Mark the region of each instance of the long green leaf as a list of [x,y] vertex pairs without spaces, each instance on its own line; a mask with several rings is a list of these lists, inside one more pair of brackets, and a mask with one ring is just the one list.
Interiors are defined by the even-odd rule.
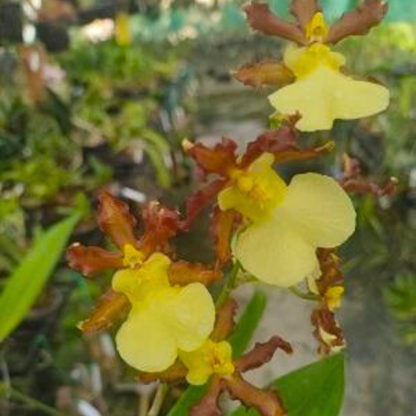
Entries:
[[[304,367],[288,374],[276,380],[273,384],[279,392],[287,409],[290,416],[337,416],[341,409],[344,393],[344,353],[339,353],[332,356]],[[246,410],[240,407],[228,416],[260,416],[254,409]]]
[[[259,322],[264,312],[267,300],[265,295],[260,292],[256,292],[251,299],[249,303],[246,307],[230,339],[230,342],[233,348],[234,356],[237,357],[241,355],[246,349]],[[189,386],[170,411],[167,416],[184,416],[189,414],[189,409],[202,398],[207,388],[206,384],[205,386]]]
[[34,245],[23,259],[19,266],[8,279],[3,291],[0,295],[0,342],[4,340],[20,323],[33,305],[58,262],[67,243],[68,239],[80,217],[80,213],[76,213],[64,220],[53,226],[34,241]]

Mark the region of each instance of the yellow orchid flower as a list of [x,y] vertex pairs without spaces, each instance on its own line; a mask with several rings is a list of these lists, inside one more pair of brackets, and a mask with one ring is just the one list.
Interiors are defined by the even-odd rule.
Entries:
[[347,60],[343,55],[332,51],[329,46],[323,43],[328,32],[322,13],[318,12],[314,16],[307,28],[306,35],[311,44],[307,46],[297,47],[288,49],[284,55],[284,63],[292,71],[296,78],[294,83],[284,87],[268,97],[272,105],[278,112],[285,114],[300,114],[301,118],[295,125],[300,131],[330,130],[335,119],[354,119],[366,117],[380,112],[386,109],[389,103],[390,95],[388,90],[381,85],[364,81],[359,81],[341,72]]
[[213,328],[215,317],[215,309],[211,296],[205,287],[199,283],[191,283],[184,287],[171,286],[168,279],[168,269],[171,262],[168,257],[160,253],[153,253],[140,268],[122,269],[113,276],[112,287],[115,292],[120,292],[127,296],[132,307],[128,317],[119,330],[116,337],[117,348],[122,358],[133,367],[139,370],[149,372],[157,372],[165,370],[173,364],[177,357],[179,351],[192,351],[198,348],[207,339]]
[[[328,176],[312,173],[296,175],[287,187],[283,181],[272,168],[273,158],[268,157],[266,153],[257,160],[265,171],[267,163],[270,177],[264,184],[279,183],[279,188],[275,187],[272,192],[266,187],[263,195],[268,195],[267,203],[258,204],[259,197],[249,198],[248,193],[243,199],[238,183],[233,184],[219,195],[219,204],[222,209],[235,209],[253,221],[237,238],[232,251],[244,268],[260,280],[270,284],[286,287],[296,284],[304,278],[314,273],[318,262],[316,255],[316,248],[331,248],[342,244],[355,230],[355,212],[351,201],[345,192],[335,180]],[[247,206],[254,207],[257,202],[256,209],[247,210]],[[277,178],[271,181],[271,175]]]
[[206,383],[210,377],[214,374],[221,376],[231,376],[235,371],[235,367],[232,360],[232,346],[226,341],[215,342],[209,339],[207,339],[199,349],[191,352],[180,352],[179,356],[183,364],[187,367],[188,371],[186,378],[189,383],[193,385],[202,385]]

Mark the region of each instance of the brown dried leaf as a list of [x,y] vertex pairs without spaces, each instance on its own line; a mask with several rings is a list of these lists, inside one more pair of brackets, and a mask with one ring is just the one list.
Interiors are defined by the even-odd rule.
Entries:
[[219,342],[227,338],[235,327],[235,323],[234,318],[236,311],[238,307],[237,303],[234,299],[230,298],[217,312],[215,324],[213,331],[210,336],[211,340],[215,342]]
[[100,297],[96,306],[88,318],[80,323],[79,327],[84,334],[94,334],[109,329],[115,320],[123,317],[130,307],[130,304],[127,298],[124,294],[116,292],[110,289],[110,290]]
[[118,252],[111,252],[95,246],[88,247],[80,245],[79,243],[75,243],[68,248],[66,252],[66,256],[69,266],[73,269],[81,273],[87,277],[108,269],[115,269],[123,267],[123,261],[122,254]]
[[263,390],[258,388],[244,380],[237,372],[232,378],[227,378],[225,381],[225,386],[231,397],[242,402],[247,407],[254,407],[263,416],[284,416],[287,414],[281,400],[276,393],[269,390]]
[[268,4],[256,2],[253,1],[251,4],[247,5],[244,9],[246,13],[248,22],[252,29],[271,36],[275,36],[293,41],[299,44],[306,45],[308,42],[305,33],[300,27],[295,24],[284,21],[275,15],[269,8]]
[[378,25],[383,19],[387,13],[388,9],[388,4],[381,0],[365,0],[363,4],[348,12],[344,13],[341,17],[330,29],[327,37],[326,42],[331,44],[335,44],[349,36],[366,35],[370,30],[370,29]]
[[253,349],[242,356],[236,363],[236,369],[240,372],[244,372],[260,367],[271,360],[273,356],[277,349],[281,349],[290,355],[293,351],[293,350],[290,344],[278,336],[274,336],[268,341],[264,343],[256,343]]
[[237,79],[240,82],[247,86],[258,88],[265,86],[281,87],[294,81],[294,76],[290,69],[281,62],[270,60],[265,60],[257,63],[245,65],[232,73],[233,77]]
[[297,20],[300,26],[305,30],[307,26],[317,12],[321,11],[321,8],[319,6],[319,0],[292,0],[290,8],[290,12]]
[[185,261],[179,261],[171,264],[168,274],[169,274],[169,280],[171,284],[184,286],[191,283],[198,282],[203,284],[207,286],[222,278],[222,272],[219,270],[215,270],[205,265],[198,263],[192,263]]

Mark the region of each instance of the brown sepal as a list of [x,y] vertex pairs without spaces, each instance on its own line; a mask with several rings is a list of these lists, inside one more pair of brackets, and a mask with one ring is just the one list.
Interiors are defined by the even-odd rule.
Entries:
[[272,359],[277,349],[280,349],[284,351],[288,354],[292,354],[293,350],[290,344],[278,336],[274,336],[268,341],[264,343],[256,343],[253,349],[242,356],[236,363],[236,370],[241,373],[260,367]]
[[267,131],[259,136],[257,139],[249,143],[240,163],[238,167],[246,168],[260,156],[266,152],[274,154],[277,159],[281,153],[292,152],[299,152],[299,151],[296,145],[297,139],[297,134],[294,128],[293,119],[277,130],[273,130]]
[[293,82],[294,76],[290,69],[281,62],[270,60],[264,60],[257,63],[244,65],[237,70],[232,72],[233,77],[245,85],[256,88],[260,88],[266,86],[280,87]]
[[[345,340],[343,332],[341,328],[336,321],[334,313],[325,307],[320,308],[316,309],[312,312],[311,319],[312,324],[315,328],[313,333],[315,337],[319,343],[318,352],[326,355],[332,353],[333,348],[340,347],[344,346]],[[333,336],[333,340],[329,342],[323,339],[321,334],[318,328],[321,328],[327,333]]]
[[342,175],[339,182],[344,189],[345,190],[350,193],[363,194],[372,195],[376,197],[389,196],[393,196],[397,193],[398,183],[398,179],[394,177],[389,178],[383,186],[379,185],[370,178],[364,177],[361,174],[361,169],[360,162],[356,159],[352,158],[345,153],[342,158]]
[[131,244],[132,246],[137,247],[137,241],[134,232],[134,228],[136,225],[136,220],[130,212],[128,205],[122,201],[112,196],[109,192],[103,191],[98,196],[99,203],[98,212],[98,223],[101,230],[109,236],[118,247],[122,250],[126,244]]
[[283,416],[287,414],[281,400],[276,393],[270,390],[262,390],[245,381],[237,372],[233,377],[225,379],[225,387],[232,398],[241,401],[247,408],[254,407],[263,416]]
[[94,334],[109,329],[115,320],[123,317],[130,308],[130,304],[127,298],[124,294],[112,291],[111,289],[100,297],[96,306],[93,310],[88,318],[80,323],[79,327],[84,334]]
[[210,229],[213,236],[215,245],[216,263],[215,267],[219,269],[226,263],[231,260],[232,256],[230,242],[231,237],[237,225],[241,220],[241,216],[235,211],[231,210],[223,211],[216,206],[213,212]]
[[236,166],[236,157],[237,143],[230,139],[223,137],[220,143],[217,143],[212,149],[200,143],[193,144],[186,148],[186,152],[195,160],[199,169],[205,174],[215,173],[226,178],[230,169]]
[[179,215],[178,211],[166,208],[155,201],[151,201],[142,211],[142,216],[145,228],[144,233],[140,241],[140,245],[142,250],[146,256],[156,251],[167,252],[169,251],[168,244],[169,240],[176,235],[179,228]]
[[173,383],[177,381],[181,380],[185,378],[188,372],[187,368],[184,365],[181,361],[177,360],[173,365],[166,370],[162,372],[153,373],[141,372],[137,375],[141,383],[148,384],[157,381],[164,383]]
[[209,268],[208,266],[198,263],[192,263],[185,261],[172,262],[168,272],[169,280],[171,284],[184,286],[191,283],[197,282],[201,283],[206,286],[207,286],[222,278],[222,274],[221,270]]
[[253,2],[248,5],[244,8],[250,27],[254,30],[270,36],[275,36],[293,41],[299,44],[306,45],[307,43],[307,39],[305,33],[298,25],[284,21],[278,17],[272,12],[267,3]]
[[301,27],[305,30],[307,26],[317,12],[321,11],[321,8],[319,6],[319,0],[292,0],[290,7],[290,12],[296,19]]
[[217,195],[226,185],[228,181],[227,179],[219,179],[212,182],[201,189],[189,197],[186,203],[186,217],[180,224],[180,228],[183,230],[188,230],[202,209],[203,209],[212,202]]
[[318,158],[323,157],[331,153],[335,147],[334,141],[330,141],[323,145],[318,147],[304,150],[300,149],[283,151],[279,153],[275,154],[275,159],[276,163],[282,163],[292,161],[310,160]]
[[210,337],[213,342],[219,342],[227,338],[231,333],[235,327],[235,323],[234,319],[236,311],[238,307],[237,303],[233,298],[229,298],[225,304],[217,311],[215,325]]
[[92,246],[88,247],[81,245],[78,243],[74,243],[66,250],[66,256],[69,266],[73,269],[88,277],[107,269],[117,269],[123,267],[123,260],[121,252],[111,252],[98,247]]
[[324,299],[326,293],[331,287],[338,286],[342,286],[344,283],[344,279],[343,274],[341,268],[341,262],[339,258],[336,253],[336,249],[325,249],[319,248],[317,251],[317,255],[320,267],[321,272],[321,276],[316,281],[316,282],[320,296]]
[[339,20],[330,28],[326,41],[328,43],[335,44],[347,37],[359,35],[364,35],[368,33],[370,29],[378,25],[383,19],[387,13],[388,9],[388,4],[381,0],[366,0],[354,9],[343,14]]
[[218,377],[214,377],[208,390],[208,391],[201,401],[194,406],[190,409],[189,416],[221,416],[223,412],[222,411],[219,406],[219,399],[225,387],[223,378]]

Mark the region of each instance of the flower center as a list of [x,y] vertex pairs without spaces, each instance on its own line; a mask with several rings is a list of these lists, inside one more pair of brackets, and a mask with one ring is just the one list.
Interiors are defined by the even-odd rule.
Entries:
[[245,172],[240,170],[236,170],[230,175],[234,182],[238,190],[247,195],[247,197],[256,201],[260,207],[265,206],[266,203],[271,200],[273,196],[267,189],[257,176],[249,172]]
[[235,369],[232,359],[231,353],[232,351],[231,347],[227,341],[224,341],[217,343],[209,341],[209,345],[208,350],[206,354],[206,359],[210,365],[212,369],[213,373],[223,376],[230,376],[234,373]]
[[317,12],[313,17],[309,23],[306,28],[306,33],[307,39],[311,42],[323,42],[328,34],[328,29],[325,23],[324,17],[321,12]]
[[327,303],[330,310],[333,310],[340,307],[341,306],[341,302],[344,291],[344,287],[342,286],[336,286],[329,288],[324,295]]
[[142,265],[145,259],[145,257],[143,253],[139,250],[138,250],[130,244],[126,244],[123,248],[123,252],[124,256],[123,259],[123,263],[125,267],[135,268],[140,265]]

